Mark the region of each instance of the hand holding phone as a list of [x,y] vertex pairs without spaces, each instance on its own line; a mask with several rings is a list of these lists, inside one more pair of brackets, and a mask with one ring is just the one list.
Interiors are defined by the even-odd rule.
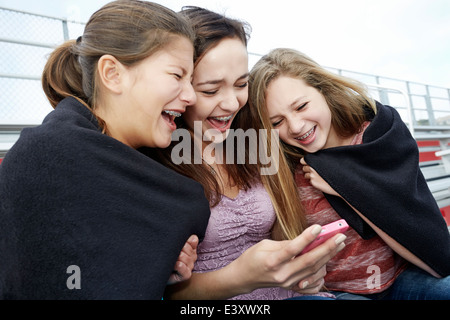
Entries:
[[312,242],[302,250],[301,254],[303,254],[315,248],[338,233],[344,233],[349,227],[345,220],[341,219],[332,223],[322,226],[322,230],[320,233],[313,242]]

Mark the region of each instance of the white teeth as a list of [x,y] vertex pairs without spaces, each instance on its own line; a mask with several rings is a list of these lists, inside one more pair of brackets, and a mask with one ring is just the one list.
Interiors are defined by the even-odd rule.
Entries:
[[174,111],[168,110],[163,110],[164,112],[168,114],[176,117],[179,117],[183,114]]
[[220,121],[227,121],[231,119],[232,117],[232,115],[225,117],[214,117],[212,118]]
[[302,136],[295,139],[299,140],[303,140],[310,136],[314,131],[314,126],[312,129]]

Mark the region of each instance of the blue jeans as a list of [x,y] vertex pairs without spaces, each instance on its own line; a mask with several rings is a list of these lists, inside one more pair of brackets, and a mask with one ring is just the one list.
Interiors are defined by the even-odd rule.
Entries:
[[342,292],[333,292],[338,300],[411,300],[450,300],[450,276],[438,279],[432,276],[426,272],[414,266],[411,265],[399,275],[391,287],[382,292],[368,295],[359,295]]

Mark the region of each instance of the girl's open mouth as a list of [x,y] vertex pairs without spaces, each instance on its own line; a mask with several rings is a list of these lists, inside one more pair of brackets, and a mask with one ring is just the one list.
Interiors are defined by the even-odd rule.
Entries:
[[175,118],[180,117],[182,114],[179,112],[174,111],[170,110],[163,110],[162,114],[161,112],[163,118],[169,125],[169,126],[172,130],[176,130]]
[[220,117],[209,117],[207,118],[208,122],[212,125],[212,127],[222,132],[226,131],[231,125],[231,120],[234,114],[232,114],[232,115]]
[[300,143],[303,144],[308,144],[312,142],[314,140],[315,136],[315,132],[316,126],[314,126],[314,127],[304,134],[302,136],[294,138]]

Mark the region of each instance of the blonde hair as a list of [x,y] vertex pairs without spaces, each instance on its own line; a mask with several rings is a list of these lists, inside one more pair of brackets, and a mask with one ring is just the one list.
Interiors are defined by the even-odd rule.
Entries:
[[[127,66],[131,66],[140,62],[173,41],[173,36],[181,36],[187,38],[193,43],[194,37],[193,31],[183,17],[161,5],[145,1],[131,0],[122,0],[108,3],[92,15],[86,25],[83,35],[76,40],[70,40],[60,46],[50,55],[43,72],[42,79],[42,87],[50,103],[54,107],[65,98],[71,96],[76,98],[91,110],[95,114],[95,107],[98,99],[97,68],[98,60],[104,55],[109,54],[113,56],[121,63]],[[106,132],[106,124],[97,116],[100,125]]]
[[[308,85],[318,90],[324,97],[330,109],[332,116],[332,126],[341,137],[348,137],[360,131],[362,124],[368,119],[368,113],[376,113],[375,103],[369,96],[366,88],[362,83],[333,73],[322,67],[306,55],[293,49],[280,48],[272,50],[269,54],[262,57],[254,66],[251,71],[249,83],[249,105],[258,111],[257,114],[264,128],[272,128],[267,112],[266,103],[266,94],[269,83],[281,76],[285,76],[303,80]],[[300,150],[281,142],[285,153],[288,157],[292,172],[302,154]]]

